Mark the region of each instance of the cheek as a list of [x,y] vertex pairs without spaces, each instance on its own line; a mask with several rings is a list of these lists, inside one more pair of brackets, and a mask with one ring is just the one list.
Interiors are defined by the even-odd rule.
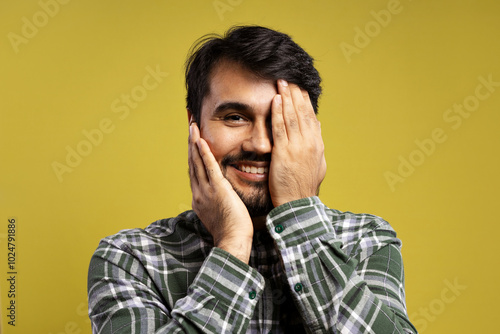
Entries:
[[218,163],[228,154],[234,154],[240,152],[241,142],[241,135],[239,135],[235,132],[230,131],[226,131],[219,129],[219,131],[203,131],[201,135],[207,142],[211,150],[211,151]]

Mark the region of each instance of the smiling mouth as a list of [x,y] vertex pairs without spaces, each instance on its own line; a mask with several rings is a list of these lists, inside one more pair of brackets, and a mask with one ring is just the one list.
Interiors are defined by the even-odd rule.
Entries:
[[241,172],[247,173],[250,174],[263,175],[267,175],[269,172],[269,167],[268,163],[263,164],[262,162],[257,162],[256,165],[247,163],[243,163],[231,164],[229,165]]
[[236,166],[236,168],[241,171],[252,174],[268,174],[269,170],[269,167],[259,167],[247,165],[242,165],[244,164]]

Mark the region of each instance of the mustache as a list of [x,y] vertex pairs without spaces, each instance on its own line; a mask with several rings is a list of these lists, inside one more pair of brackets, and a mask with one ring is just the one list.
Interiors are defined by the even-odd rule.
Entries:
[[254,152],[246,152],[244,151],[240,153],[235,155],[230,155],[226,156],[222,159],[221,164],[222,166],[226,166],[234,164],[238,162],[239,161],[247,161],[266,162],[270,162],[271,160],[271,153],[269,153],[261,155],[262,154],[257,154]]

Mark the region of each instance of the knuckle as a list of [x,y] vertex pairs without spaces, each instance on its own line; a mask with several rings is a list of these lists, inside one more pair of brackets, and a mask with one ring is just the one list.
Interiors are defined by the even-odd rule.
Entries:
[[316,146],[318,150],[318,151],[323,152],[324,152],[325,147],[323,141],[319,141]]
[[193,173],[196,175],[197,175],[199,170],[197,165],[196,164],[192,164]]
[[308,116],[306,112],[305,113],[306,109],[302,104],[297,104],[295,108],[298,114],[303,115],[306,117]]
[[198,195],[193,194],[192,203],[192,207],[195,208],[195,207],[197,208],[201,203],[201,197]]
[[285,136],[285,132],[283,128],[279,128],[277,129],[273,132],[273,136],[276,138],[281,138]]

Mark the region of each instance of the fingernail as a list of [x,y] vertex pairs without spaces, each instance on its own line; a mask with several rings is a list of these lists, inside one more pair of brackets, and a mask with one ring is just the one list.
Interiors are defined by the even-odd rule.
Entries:
[[192,122],[189,126],[189,134],[191,137],[192,133]]
[[284,86],[288,86],[288,82],[286,80],[282,79],[280,79],[280,81],[283,87]]
[[276,95],[275,99],[276,103],[281,104],[282,102],[282,100],[281,95],[277,94],[279,95]]

